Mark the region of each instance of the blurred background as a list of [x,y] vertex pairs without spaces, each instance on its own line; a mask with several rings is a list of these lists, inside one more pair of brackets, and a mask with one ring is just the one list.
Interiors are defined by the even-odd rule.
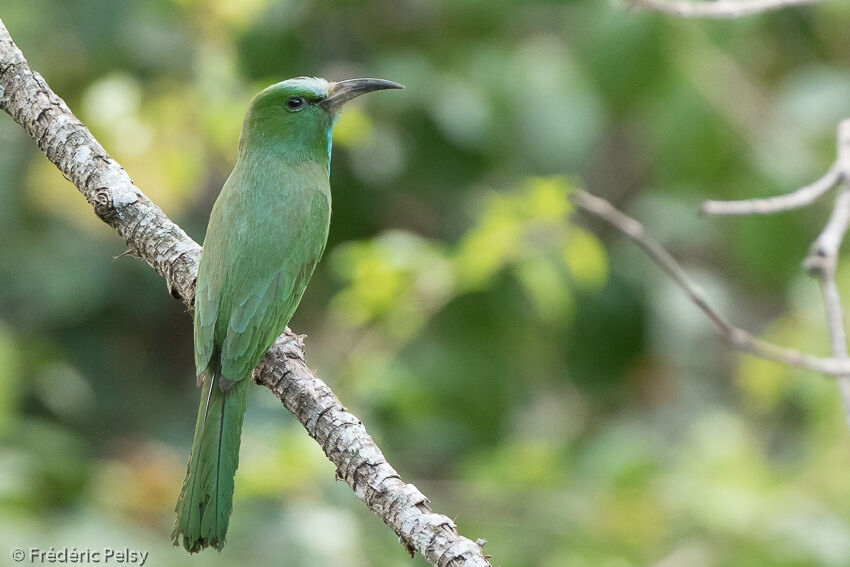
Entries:
[[[834,127],[850,113],[850,6],[841,1],[727,22],[683,21],[605,1],[483,1],[87,0],[3,0],[0,16],[27,57],[148,195],[200,242],[209,210],[234,161],[241,118],[254,91],[297,74],[341,78],[377,76],[405,83],[407,91],[364,97],[345,111],[336,128],[333,164],[334,213],[327,253],[291,326],[308,335],[308,362],[365,424],[392,463],[470,538],[486,537],[494,565],[577,567],[841,566],[850,564],[850,442],[834,384],[817,375],[734,354],[716,337],[708,323],[638,250],[614,233],[573,215],[564,196],[574,184],[605,197],[646,224],[737,323],[767,339],[822,355],[829,352],[818,289],[798,265],[827,217],[828,203],[777,217],[711,219],[695,214],[701,199],[770,196],[819,178],[834,159]],[[125,547],[149,550],[148,565],[422,566],[335,476],[319,448],[267,390],[255,388],[246,418],[231,528],[224,551],[191,556],[170,546],[169,535],[191,441],[199,394],[194,385],[190,317],[146,264],[123,255],[124,245],[5,114],[0,129],[0,555],[15,547]],[[850,261],[838,275],[850,297]]]

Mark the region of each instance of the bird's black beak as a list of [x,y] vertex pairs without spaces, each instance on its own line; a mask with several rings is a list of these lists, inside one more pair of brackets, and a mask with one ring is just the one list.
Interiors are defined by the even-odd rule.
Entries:
[[328,96],[320,104],[329,110],[334,111],[346,102],[363,94],[373,91],[391,89],[404,89],[403,85],[387,80],[371,78],[362,78],[341,81],[332,83],[328,92]]

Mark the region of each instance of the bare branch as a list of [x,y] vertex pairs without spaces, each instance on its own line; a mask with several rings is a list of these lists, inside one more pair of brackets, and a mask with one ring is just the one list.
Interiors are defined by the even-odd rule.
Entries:
[[[850,225],[850,189],[845,188],[839,193],[829,219],[824,229],[812,245],[808,255],[804,261],[804,266],[810,274],[819,279],[824,297],[824,305],[833,354],[837,358],[847,359],[847,342],[842,305],[835,277],[839,250]],[[845,410],[845,416],[850,426],[850,374],[840,374],[837,379]]]
[[846,178],[850,173],[850,119],[844,119],[839,124],[837,128],[837,161],[841,170]]
[[711,306],[704,292],[699,286],[692,282],[685,271],[672,256],[653,238],[647,234],[640,223],[615,208],[607,201],[581,190],[575,190],[570,197],[571,201],[584,212],[602,220],[631,239],[685,292],[688,297],[713,323],[722,337],[737,349],[763,358],[831,375],[842,375],[850,372],[850,360],[843,358],[826,358],[816,356],[766,342],[737,327]]
[[[766,199],[758,199],[739,201],[706,201],[702,207],[702,211],[714,214],[768,214],[795,209],[812,203],[839,184],[845,184],[836,199],[829,219],[823,230],[813,243],[803,263],[805,269],[820,282],[824,300],[824,306],[833,354],[836,359],[848,360],[846,331],[840,294],[835,279],[839,251],[850,224],[850,188],[846,187],[850,179],[850,119],[845,119],[837,126],[836,161],[823,177],[811,184],[787,195]],[[840,391],[845,410],[845,418],[850,426],[850,374],[841,373],[837,376]]]
[[632,8],[641,8],[650,9],[686,18],[732,19],[780,9],[789,7],[815,3],[820,0],[726,0],[704,1],[678,0],[627,0],[628,5]]
[[701,207],[701,212],[716,215],[764,215],[787,211],[803,207],[812,204],[840,183],[850,180],[850,119],[845,119],[837,126],[837,159],[824,176],[812,183],[788,194],[769,198],[734,201],[721,201],[709,200],[704,202]]
[[[171,293],[192,307],[200,246],[191,239],[136,187],[122,168],[109,155],[40,76],[32,71],[0,19],[0,108],[6,112],[34,139],[45,154],[93,205],[95,213],[117,231],[129,247],[164,277]],[[451,518],[431,512],[427,498],[411,484],[405,483],[391,466],[358,419],[344,408],[328,386],[312,373],[305,363],[303,341],[287,328],[254,372],[254,380],[273,392],[319,444],[336,468],[337,477],[347,482],[359,498],[396,533],[408,552],[418,551],[433,565],[439,567],[484,567],[490,565],[478,544],[459,535]]]
[[804,262],[804,266],[812,275],[819,276],[825,273],[834,275],[837,265],[838,252],[850,225],[850,190],[845,188],[839,194],[836,200],[831,214],[826,226],[811,246],[809,253]]
[[842,178],[842,172],[837,161],[822,178],[791,193],[774,197],[733,201],[706,200],[701,207],[701,212],[714,215],[765,215],[797,209],[812,204],[840,182]]

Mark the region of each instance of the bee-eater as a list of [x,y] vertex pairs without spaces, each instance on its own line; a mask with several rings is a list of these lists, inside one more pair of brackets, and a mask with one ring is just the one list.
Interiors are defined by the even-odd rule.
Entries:
[[404,87],[382,79],[357,79],[334,82],[319,78],[298,77],[272,85],[256,94],[246,115],[239,140],[237,160],[212,209],[200,260],[194,308],[194,351],[198,384],[203,386],[192,449],[177,506],[172,542],[194,553],[210,545],[220,550],[224,544],[230,518],[243,419],[252,370],[286,327],[299,302],[326,245],[331,212],[330,171],[332,128],[337,114],[344,102],[371,91]]

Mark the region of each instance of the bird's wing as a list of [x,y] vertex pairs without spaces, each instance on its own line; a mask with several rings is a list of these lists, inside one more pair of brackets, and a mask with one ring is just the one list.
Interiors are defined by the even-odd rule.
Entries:
[[[330,212],[328,197],[320,191],[296,193],[298,199],[281,199],[258,214],[249,206],[250,200],[233,198],[222,205],[229,216],[226,223],[221,219],[211,220],[199,268],[195,324],[196,361],[200,373],[211,361],[220,362],[220,376],[232,383],[247,377],[286,326],[297,306],[325,246]],[[220,198],[213,210],[213,215],[221,215]]]
[[198,385],[200,385],[201,376],[209,364],[215,349],[214,339],[216,322],[218,317],[218,309],[219,295],[218,291],[209,281],[199,278],[195,296],[194,337],[196,373],[198,377]]
[[[303,201],[292,204],[276,216],[282,221],[271,225],[278,234],[254,241],[248,245],[258,247],[250,253],[237,255],[235,262],[240,266],[234,271],[253,275],[245,278],[246,287],[236,284],[231,287],[236,292],[229,302],[228,313],[221,312],[219,317],[227,317],[226,331],[221,339],[221,376],[232,382],[244,379],[260,361],[279,334],[283,332],[298,305],[324,249],[329,218],[329,204],[327,196],[316,191],[302,194]],[[238,277],[234,274],[228,280]]]
[[291,260],[284,263],[281,269],[254,287],[248,295],[233,305],[221,351],[222,376],[231,381],[238,381],[248,376],[277,337],[285,328],[300,300],[315,266],[316,261],[300,262]]

